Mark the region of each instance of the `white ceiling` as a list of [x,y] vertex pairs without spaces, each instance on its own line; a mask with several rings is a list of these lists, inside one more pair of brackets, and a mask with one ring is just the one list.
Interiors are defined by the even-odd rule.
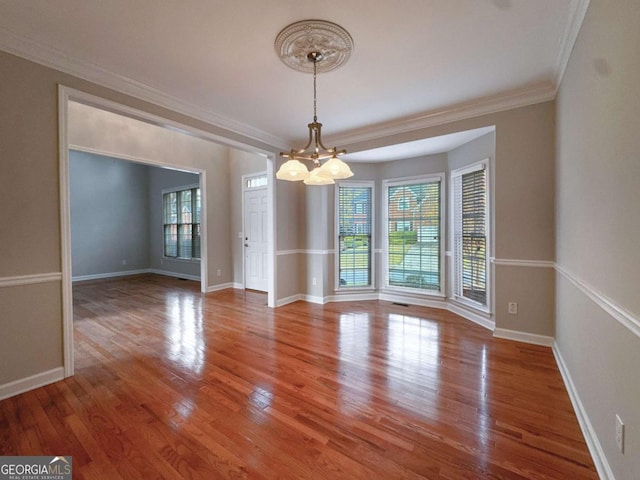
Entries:
[[0,0],[0,49],[13,53],[205,120],[281,148],[294,146],[306,140],[308,123],[312,120],[312,77],[287,68],[276,55],[273,43],[279,31],[292,22],[311,18],[332,21],[349,30],[355,45],[351,59],[341,68],[318,76],[318,118],[324,125],[325,144],[338,145],[410,130],[445,120],[552,99],[579,28],[588,0],[318,0],[182,0],[178,1],[134,0],[89,1],[85,0]]

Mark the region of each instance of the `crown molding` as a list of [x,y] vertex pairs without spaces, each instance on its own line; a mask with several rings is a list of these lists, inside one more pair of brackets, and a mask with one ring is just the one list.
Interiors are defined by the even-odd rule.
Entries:
[[550,81],[537,85],[496,95],[484,97],[440,110],[436,110],[417,116],[404,118],[365,127],[341,134],[329,137],[328,143],[347,145],[368,141],[393,135],[400,134],[476,117],[553,100],[556,94],[556,88]]
[[287,141],[244,123],[227,118],[208,110],[170,95],[146,84],[108,70],[94,63],[80,61],[65,54],[59,50],[11,32],[4,27],[0,27],[0,49],[6,52],[39,64],[125,94],[224,129],[230,132],[241,135],[277,148],[283,148]]
[[[528,87],[481,98],[418,115],[367,126],[328,137],[330,143],[348,145],[415,131],[448,123],[522,107],[555,99],[589,5],[590,0],[571,0],[569,19],[558,46],[553,80]],[[244,123],[227,118],[199,106],[184,101],[152,87],[89,62],[81,62],[52,47],[15,34],[0,26],[0,49],[26,59],[174,111],[242,136],[264,143],[277,149],[285,149],[290,142]]]
[[576,41],[581,28],[591,0],[572,0],[570,7],[570,12],[569,16],[570,20],[566,25],[558,50],[556,61],[554,84],[556,94],[560,86],[567,66]]

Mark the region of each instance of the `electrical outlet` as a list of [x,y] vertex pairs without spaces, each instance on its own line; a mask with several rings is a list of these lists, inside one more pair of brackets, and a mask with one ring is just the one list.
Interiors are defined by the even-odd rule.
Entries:
[[124,267],[125,266],[127,265],[127,260],[125,259],[123,259],[121,263]]
[[217,275],[218,277],[221,276],[222,271],[220,270],[222,269],[217,269]]
[[508,305],[508,313],[513,315],[517,315],[518,313],[518,304],[515,302],[509,302]]
[[616,414],[615,418],[616,420],[616,428],[615,432],[616,436],[616,443],[620,452],[624,454],[624,433],[625,427],[619,415]]
[[314,287],[317,283],[317,281],[316,277],[313,277],[312,280],[312,284]]

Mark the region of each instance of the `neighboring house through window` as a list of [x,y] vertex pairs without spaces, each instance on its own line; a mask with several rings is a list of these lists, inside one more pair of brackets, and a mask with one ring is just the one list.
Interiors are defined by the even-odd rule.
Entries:
[[192,187],[174,191],[167,191],[163,193],[164,252],[164,256],[167,257],[192,260],[200,258],[200,234],[201,196],[199,187]]
[[442,205],[441,199],[442,175],[406,180],[384,182],[387,209],[386,228],[386,283],[389,288],[406,288],[424,292],[429,291],[442,293],[442,273],[441,269],[443,253],[441,241],[441,227]]

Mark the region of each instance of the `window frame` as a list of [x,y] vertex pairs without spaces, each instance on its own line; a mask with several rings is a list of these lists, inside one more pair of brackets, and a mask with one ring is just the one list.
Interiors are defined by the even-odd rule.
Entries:
[[[492,274],[491,270],[492,246],[491,226],[492,222],[491,213],[491,191],[490,158],[485,159],[451,171],[449,176],[449,180],[451,185],[450,192],[450,197],[449,246],[451,254],[450,270],[451,286],[449,300],[486,313],[491,313],[492,309]],[[485,251],[486,255],[485,262],[486,305],[472,299],[459,295],[456,289],[456,277],[455,273],[457,258],[456,260],[455,241],[456,221],[455,214],[456,204],[455,191],[453,187],[454,182],[454,178],[476,172],[483,169],[485,170],[485,192],[486,196],[485,201]]]
[[[375,244],[376,240],[375,229],[376,210],[375,205],[375,181],[359,181],[339,180],[335,182],[335,189],[334,242],[334,291],[339,292],[372,291],[376,289],[375,260],[376,255]],[[370,245],[370,253],[369,272],[370,284],[367,286],[344,286],[340,285],[340,220],[339,193],[340,187],[371,188],[371,209],[370,220],[371,224]]]
[[[383,192],[381,221],[382,221],[382,260],[381,282],[384,291],[401,293],[427,297],[436,297],[442,299],[446,298],[445,289],[446,276],[445,271],[445,247],[446,203],[446,176],[444,172],[431,174],[382,180],[382,187]],[[431,290],[397,286],[389,284],[389,191],[390,187],[403,186],[440,182],[440,205],[439,212],[440,218],[438,231],[440,239],[439,250],[439,290]]]
[[[200,205],[200,222],[198,223],[200,230],[200,257],[179,257],[167,256],[165,250],[165,226],[170,224],[165,223],[165,194],[175,193],[178,195],[184,191],[198,189],[200,190],[201,203],[202,201],[202,189],[199,183],[182,186],[169,188],[161,190],[161,201],[162,205],[161,210],[162,219],[161,223],[162,227],[162,258],[166,260],[191,263],[200,263],[202,259],[202,243],[203,235],[202,228],[203,224],[202,220],[203,212],[203,204]],[[185,225],[183,224],[177,223],[176,225]],[[195,216],[195,211],[191,213]],[[194,225],[197,223],[193,223],[190,225]]]

